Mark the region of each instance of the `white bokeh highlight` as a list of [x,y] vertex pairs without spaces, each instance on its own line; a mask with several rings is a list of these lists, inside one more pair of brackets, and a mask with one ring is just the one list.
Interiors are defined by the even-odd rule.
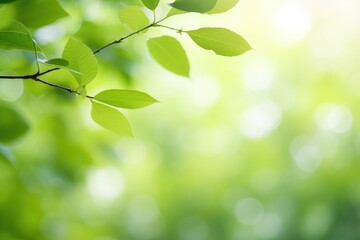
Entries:
[[320,165],[322,161],[323,156],[321,151],[319,147],[312,139],[305,136],[302,136],[298,137],[291,143],[290,150],[292,157],[298,168],[302,170],[303,171],[308,172],[310,173],[315,171]]
[[96,169],[92,170],[88,173],[87,182],[87,188],[94,200],[101,202],[110,202],[116,200],[120,196],[123,191],[125,186],[125,182],[122,173],[117,169],[113,167],[106,167],[104,168]]
[[239,222],[243,224],[247,224],[251,225],[256,223],[262,219],[264,212],[264,207],[262,203],[258,200],[257,199],[248,197],[249,198],[244,198],[237,202],[236,206],[235,207],[235,215]]
[[290,45],[298,42],[305,38],[309,33],[311,29],[312,25],[312,18],[308,10],[302,4],[295,2],[290,1],[278,6],[274,13],[272,17],[271,23],[274,37],[277,42],[284,45]]
[[266,136],[278,126],[280,122],[282,114],[281,110],[278,105],[270,101],[263,101],[252,107],[244,111],[241,117],[239,122],[239,126],[243,134],[247,137],[253,139],[261,138]]
[[261,55],[257,55],[248,59],[248,61],[244,64],[244,68],[241,71],[240,77],[243,82],[246,89],[253,91],[263,91],[268,89],[271,85],[273,81],[275,74],[274,67],[271,62]]
[[334,133],[343,133],[347,132],[351,129],[352,125],[353,119],[351,111],[347,108],[346,107],[332,104],[322,104],[317,110],[315,114],[315,117],[317,125],[323,130],[328,131]]

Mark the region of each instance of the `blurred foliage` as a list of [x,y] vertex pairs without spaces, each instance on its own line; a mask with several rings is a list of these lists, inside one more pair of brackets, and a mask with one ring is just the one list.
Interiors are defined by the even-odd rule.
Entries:
[[[97,80],[89,85],[89,94],[96,94],[100,88],[116,88],[131,87],[151,93],[161,103],[137,112],[127,112],[135,133],[135,139],[122,138],[95,125],[90,118],[90,104],[66,92],[27,80],[0,80],[0,121],[18,125],[15,132],[0,128],[0,240],[50,239],[131,240],[169,239],[190,240],[245,239],[299,239],[354,240],[360,238],[360,178],[358,172],[360,165],[360,112],[359,29],[359,1],[281,1],[243,0],[225,15],[200,16],[194,12],[167,20],[180,28],[194,29],[212,24],[220,27],[225,25],[244,35],[255,49],[238,58],[220,58],[212,53],[200,50],[184,35],[184,47],[188,50],[192,69],[190,80],[174,75],[157,66],[145,52],[147,36],[160,36],[165,30],[157,29],[106,50],[97,56],[100,65]],[[140,5],[140,1],[63,0],[59,2],[69,16],[55,21],[43,15],[48,25],[31,31],[50,58],[59,56],[69,36],[73,35],[94,50],[130,32],[118,20],[118,11],[126,5]],[[21,74],[36,71],[33,54],[0,50],[0,75]],[[26,0],[0,6],[0,28],[4,28],[10,20],[21,14],[23,19],[32,19],[33,11],[26,10]],[[61,70],[44,78],[56,83],[64,83],[66,79],[72,79],[73,88],[77,83],[68,72]],[[160,1],[159,15],[166,15],[166,1]],[[18,131],[24,134],[21,138],[11,139]],[[10,113],[19,121],[6,121]],[[31,28],[30,20],[24,24]]]

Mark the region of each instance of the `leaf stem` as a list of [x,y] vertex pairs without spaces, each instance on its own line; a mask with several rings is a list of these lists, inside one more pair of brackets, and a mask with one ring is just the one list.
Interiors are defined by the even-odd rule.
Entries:
[[176,32],[182,34],[180,33],[184,32],[184,30],[171,27],[164,25],[158,24],[153,25],[156,27],[160,27],[165,28],[176,31]]
[[[81,95],[81,93],[77,91],[70,88],[66,87],[56,84],[48,82],[38,78],[39,77],[35,77],[30,79],[33,80],[37,82],[40,82],[46,85],[60,89],[67,91],[67,92],[79,95]],[[87,95],[84,97],[91,99],[95,98],[94,97]]]
[[[39,72],[39,68],[37,59],[38,72],[37,73],[30,75],[12,76],[6,75],[0,76],[0,79],[14,79],[33,80],[37,82],[40,82],[46,85],[67,91],[67,92],[72,93],[79,95],[81,93],[77,91],[67,87],[51,83],[40,79],[39,77],[49,73],[55,71],[59,70],[61,68],[54,68],[47,70],[43,72]],[[111,46],[120,43],[128,38],[129,38],[143,31],[152,27],[165,27],[167,26],[160,25],[158,24],[166,19],[166,17],[158,21],[154,21],[154,22],[138,30],[118,39],[94,51],[93,52],[94,55]],[[90,99],[90,100],[95,98],[86,94],[86,98]],[[35,48],[35,53],[37,57],[37,52]],[[171,27],[166,27],[169,28]]]

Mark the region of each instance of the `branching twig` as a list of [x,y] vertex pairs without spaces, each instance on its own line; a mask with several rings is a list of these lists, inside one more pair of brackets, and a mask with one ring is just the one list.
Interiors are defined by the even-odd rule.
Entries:
[[[81,95],[81,93],[77,91],[67,87],[51,83],[43,80],[39,78],[39,77],[49,73],[55,71],[59,70],[61,68],[53,68],[42,72],[38,72],[34,74],[30,75],[12,76],[0,76],[0,79],[15,79],[32,80],[43,83],[44,84],[53,87],[64,90],[70,93]],[[159,24],[159,23],[163,21],[167,18],[166,17],[158,21],[152,23],[138,30],[118,39],[94,51],[93,50],[93,54],[96,54],[107,48],[111,46],[122,42],[128,38],[141,32],[152,27],[161,27],[170,29],[176,31],[181,34],[182,30]],[[86,95],[86,98],[90,99],[94,99],[94,97]]]

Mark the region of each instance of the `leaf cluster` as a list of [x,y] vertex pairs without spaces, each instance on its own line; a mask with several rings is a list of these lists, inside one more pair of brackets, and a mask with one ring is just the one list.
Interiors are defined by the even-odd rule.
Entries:
[[[70,36],[60,56],[50,59],[46,59],[46,54],[32,36],[31,30],[54,23],[58,19],[70,16],[57,0],[36,0],[32,1],[18,0],[0,0],[0,4],[5,12],[8,9],[15,9],[18,13],[14,19],[9,19],[0,30],[0,49],[8,51],[18,50],[32,52],[37,66],[37,72],[32,74],[15,76],[0,76],[1,79],[33,80],[57,88],[62,89],[90,100],[92,104],[91,117],[99,125],[121,135],[128,136],[134,136],[128,121],[118,108],[136,109],[148,106],[159,101],[148,94],[137,90],[121,89],[108,89],[93,96],[87,95],[86,86],[96,79],[99,67],[96,55],[106,48],[122,42],[131,37],[140,33],[144,33],[151,28],[164,28],[189,37],[195,44],[204,49],[213,51],[216,55],[229,56],[238,56],[251,49],[246,40],[238,34],[226,28],[210,27],[189,30],[177,29],[163,23],[172,16],[193,12],[201,14],[213,14],[226,12],[236,5],[239,0],[177,0],[166,6],[169,10],[166,16],[157,21],[157,8],[163,3],[159,0],[141,0],[143,6],[135,5],[127,6],[119,11],[119,18],[122,23],[131,30],[131,33],[105,45],[96,50],[92,50],[84,43]],[[190,64],[186,51],[178,39],[169,35],[163,35],[149,38],[146,43],[149,54],[162,67],[175,74],[185,77],[190,77]],[[0,107],[1,116],[5,116],[0,123],[0,128],[12,129],[12,123],[20,127],[12,134],[3,134],[5,130],[1,131],[0,141],[11,141],[27,131],[27,124],[21,115],[5,104]],[[43,80],[42,76],[63,68],[69,72],[77,82],[77,89],[72,89],[66,86],[62,86]],[[149,10],[153,12],[154,18],[150,19],[148,15]]]

